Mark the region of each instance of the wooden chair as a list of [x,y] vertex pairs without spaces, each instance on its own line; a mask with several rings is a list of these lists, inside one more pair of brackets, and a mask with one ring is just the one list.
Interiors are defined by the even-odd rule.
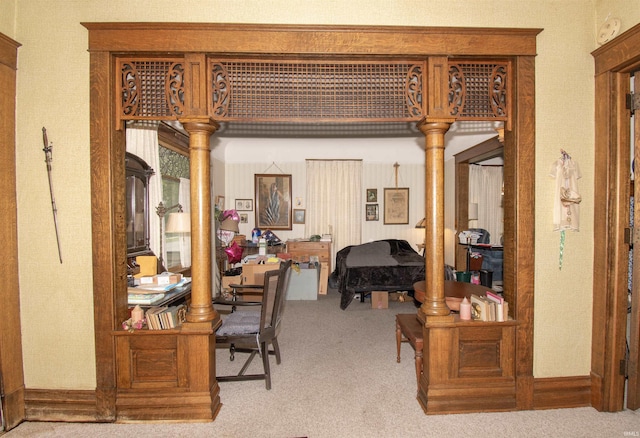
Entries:
[[[229,314],[223,321],[216,333],[216,345],[224,345],[229,344],[230,352],[230,360],[234,360],[235,352],[246,352],[250,355],[237,375],[217,376],[218,382],[250,380],[265,380],[267,390],[271,389],[271,376],[268,356],[271,354],[276,356],[276,363],[280,365],[281,357],[277,337],[280,331],[280,325],[285,303],[285,297],[290,275],[291,261],[281,262],[279,270],[266,271],[262,293],[263,294],[260,311],[238,310]],[[258,354],[262,356],[264,372],[260,374],[245,374],[253,359]],[[239,308],[247,302],[235,301],[234,305]],[[268,346],[272,346],[271,351]]]

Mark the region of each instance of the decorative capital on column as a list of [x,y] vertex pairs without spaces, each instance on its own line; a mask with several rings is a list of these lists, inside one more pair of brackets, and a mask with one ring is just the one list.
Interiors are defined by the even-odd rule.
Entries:
[[198,131],[206,133],[207,135],[211,135],[219,129],[219,124],[215,120],[208,116],[191,116],[177,119],[190,134],[198,132]]
[[424,134],[427,135],[429,132],[438,134],[439,133],[443,135],[448,131],[450,127],[457,119],[450,117],[426,117],[418,122],[417,125],[418,129]]

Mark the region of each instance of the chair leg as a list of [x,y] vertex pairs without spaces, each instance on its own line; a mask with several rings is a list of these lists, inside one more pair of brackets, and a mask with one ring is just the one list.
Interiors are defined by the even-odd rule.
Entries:
[[268,343],[261,343],[262,353],[262,357],[265,376],[265,381],[266,389],[269,390],[271,389],[271,381],[269,361],[268,347]]
[[396,333],[397,353],[397,363],[401,363],[401,349],[402,335],[401,328],[399,323],[396,318]]
[[230,361],[234,361],[235,357],[235,346],[234,344],[230,344],[229,351],[230,349]]
[[277,342],[277,338],[273,338],[272,343],[276,358],[276,363],[279,365],[281,362],[281,358],[278,341]]

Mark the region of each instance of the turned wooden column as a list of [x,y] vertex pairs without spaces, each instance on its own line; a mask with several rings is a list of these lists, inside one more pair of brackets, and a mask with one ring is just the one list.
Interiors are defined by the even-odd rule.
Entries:
[[426,221],[425,252],[426,278],[425,299],[419,311],[426,316],[442,316],[449,315],[450,311],[446,304],[444,294],[444,156],[444,136],[454,120],[449,118],[430,118],[419,122],[418,127],[425,136],[425,217]]
[[211,244],[212,239],[211,224],[210,156],[210,136],[219,128],[218,124],[207,116],[183,118],[180,121],[189,134],[190,148],[190,162],[191,230],[192,287],[191,298],[191,303],[187,316],[187,322],[201,322],[212,321],[219,318],[217,311],[213,308],[212,301]]

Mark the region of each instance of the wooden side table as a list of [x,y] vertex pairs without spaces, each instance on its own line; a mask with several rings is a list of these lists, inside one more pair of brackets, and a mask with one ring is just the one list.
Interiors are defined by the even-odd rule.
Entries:
[[401,350],[401,343],[407,342],[412,346],[415,351],[415,364],[416,376],[418,387],[420,382],[420,375],[422,374],[423,360],[423,340],[422,323],[418,320],[416,312],[411,314],[396,314],[396,331],[397,353],[397,362],[401,363],[401,358],[400,354]]

